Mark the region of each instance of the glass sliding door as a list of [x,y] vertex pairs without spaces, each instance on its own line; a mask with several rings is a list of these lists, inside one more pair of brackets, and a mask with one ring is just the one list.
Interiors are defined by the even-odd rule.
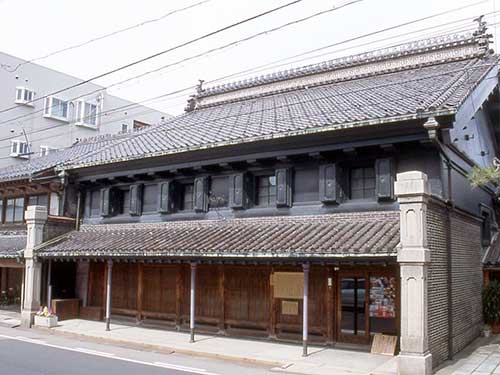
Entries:
[[340,291],[339,295],[340,299],[340,316],[339,329],[342,339],[349,341],[364,341],[368,336],[366,300],[367,296],[367,279],[363,276],[347,276],[341,276],[339,285]]

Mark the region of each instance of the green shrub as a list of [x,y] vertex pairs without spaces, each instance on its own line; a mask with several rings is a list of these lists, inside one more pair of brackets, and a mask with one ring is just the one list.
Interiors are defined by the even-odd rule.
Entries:
[[493,324],[500,323],[500,281],[491,281],[488,286],[483,289],[483,314],[485,323],[489,324]]

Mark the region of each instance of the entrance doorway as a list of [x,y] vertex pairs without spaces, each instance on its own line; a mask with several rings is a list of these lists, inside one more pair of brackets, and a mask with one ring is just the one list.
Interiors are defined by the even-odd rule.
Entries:
[[367,303],[366,299],[367,295],[367,284],[365,276],[340,276],[340,307],[341,311],[340,328],[340,333],[343,339],[347,341],[364,341],[367,336]]

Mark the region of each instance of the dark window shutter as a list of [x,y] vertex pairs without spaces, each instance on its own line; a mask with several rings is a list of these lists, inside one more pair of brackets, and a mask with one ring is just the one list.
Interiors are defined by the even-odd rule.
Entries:
[[208,177],[199,177],[194,179],[194,210],[200,212],[204,212],[208,211]]
[[[91,191],[89,190],[88,189],[85,193],[85,217],[91,217]],[[1,221],[1,217],[2,213],[0,211],[0,223]]]
[[377,159],[375,163],[376,183],[376,196],[378,200],[394,200],[394,182],[395,176],[394,163],[392,158],[385,158],[383,159]]
[[279,207],[290,207],[292,203],[291,171],[291,170],[287,168],[283,168],[281,169],[277,169],[275,173],[276,179],[276,205]]
[[101,203],[100,206],[101,216],[105,217],[110,216],[111,216],[111,209],[112,205],[111,200],[111,188],[107,187],[109,188],[105,188],[101,189],[100,196]]
[[319,170],[319,198],[321,202],[326,203],[340,203],[342,190],[341,186],[342,186],[341,180],[342,180],[340,169],[337,164],[333,163],[331,164],[326,164],[320,165]]
[[234,209],[242,209],[248,207],[249,187],[249,178],[248,174],[244,173],[239,173],[229,177],[229,206]]
[[130,186],[130,191],[129,195],[130,203],[130,215],[137,216],[141,215],[142,207],[142,185],[138,184],[135,184]]
[[158,188],[158,212],[163,213],[169,213],[173,211],[174,193],[173,189],[174,189],[174,181],[165,181],[159,183]]

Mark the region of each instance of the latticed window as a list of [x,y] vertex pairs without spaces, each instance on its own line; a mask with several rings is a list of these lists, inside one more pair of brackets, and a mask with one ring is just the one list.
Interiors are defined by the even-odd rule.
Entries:
[[371,198],[375,197],[375,171],[373,167],[364,167],[362,168],[355,168],[351,169],[350,174],[350,199],[364,199]]
[[260,176],[256,177],[256,205],[262,207],[268,207],[276,205],[276,177],[273,175],[269,175],[267,176]]

